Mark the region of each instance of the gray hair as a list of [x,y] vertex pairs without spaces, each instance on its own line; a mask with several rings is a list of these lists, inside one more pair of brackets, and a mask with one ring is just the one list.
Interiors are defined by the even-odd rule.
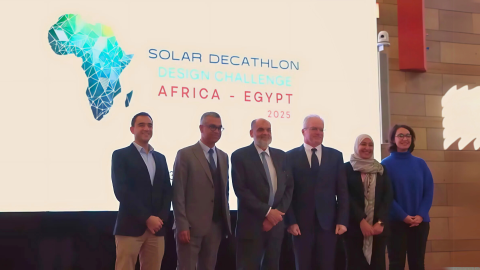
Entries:
[[262,118],[259,118],[255,119],[251,122],[251,128],[253,131],[253,128],[255,125],[258,119],[259,120],[261,119],[266,121],[270,123],[271,122],[267,120]]
[[251,128],[253,131],[253,128],[256,123],[257,119],[254,119],[251,123]]
[[201,117],[200,122],[200,124],[203,124],[205,118],[210,116],[216,118],[221,118],[219,114],[215,112],[208,112],[204,113]]
[[303,124],[303,128],[306,128],[307,121],[312,118],[317,118],[321,120],[323,122],[324,122],[323,118],[318,115],[314,114],[311,114],[307,116],[304,119]]

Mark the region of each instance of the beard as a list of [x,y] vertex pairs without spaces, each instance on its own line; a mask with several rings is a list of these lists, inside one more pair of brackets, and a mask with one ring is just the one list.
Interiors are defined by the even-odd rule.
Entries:
[[263,138],[255,140],[256,145],[261,148],[264,149],[266,149],[272,141],[272,138],[266,138],[264,139]]

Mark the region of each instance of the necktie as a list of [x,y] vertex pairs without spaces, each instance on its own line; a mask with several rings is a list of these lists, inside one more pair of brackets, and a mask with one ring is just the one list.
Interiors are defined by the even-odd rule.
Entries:
[[216,170],[216,166],[213,156],[214,151],[215,150],[211,149],[208,151],[209,155],[209,162],[210,168],[214,171]]
[[318,158],[316,154],[317,149],[316,148],[312,148],[311,164],[311,168],[312,170],[316,170],[320,167]]
[[269,169],[268,164],[266,158],[267,153],[265,151],[261,153],[261,154],[263,165],[267,178],[269,185],[270,191],[269,196],[269,200],[268,202],[269,206],[272,206],[274,201],[273,187]]

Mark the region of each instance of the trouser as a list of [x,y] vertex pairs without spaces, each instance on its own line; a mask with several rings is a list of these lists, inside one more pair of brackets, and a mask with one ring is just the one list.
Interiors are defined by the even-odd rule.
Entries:
[[389,270],[404,270],[405,266],[406,257],[408,253],[408,264],[410,270],[424,270],[425,268],[424,262],[427,240],[430,227],[429,222],[423,222],[414,227],[409,227],[410,225],[403,222],[392,222],[391,227],[392,234],[388,241],[387,247],[389,259]]

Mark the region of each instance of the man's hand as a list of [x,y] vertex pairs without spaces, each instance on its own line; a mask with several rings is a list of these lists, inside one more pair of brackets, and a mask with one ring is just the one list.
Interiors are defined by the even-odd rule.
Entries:
[[267,232],[271,230],[273,228],[273,224],[268,221],[269,220],[265,218],[263,222],[263,231]]
[[184,231],[180,231],[178,234],[179,239],[181,243],[186,244],[188,244],[190,241],[190,231],[188,230]]
[[336,226],[336,232],[334,232],[338,235],[341,235],[347,231],[347,229],[344,225],[338,224]]
[[301,232],[299,228],[298,224],[294,224],[290,226],[289,227],[287,231],[291,234],[295,236],[297,236],[301,235]]
[[378,223],[374,224],[373,229],[373,235],[378,235],[382,233],[384,228],[381,224],[377,222]]
[[286,214],[275,209],[271,209],[266,218],[267,218],[269,222],[273,224],[274,226],[276,225],[283,220],[283,218],[282,216]]
[[146,223],[148,230],[153,234],[154,234],[159,231],[162,227],[163,225],[163,221],[158,217],[154,216],[150,216],[147,220]]
[[413,218],[413,222],[412,222],[410,227],[414,227],[419,225],[421,225],[419,224],[423,222],[423,218],[421,216],[417,215],[414,217]]
[[367,237],[370,236],[374,235],[374,231],[372,226],[364,219],[361,220],[360,226],[363,236]]

